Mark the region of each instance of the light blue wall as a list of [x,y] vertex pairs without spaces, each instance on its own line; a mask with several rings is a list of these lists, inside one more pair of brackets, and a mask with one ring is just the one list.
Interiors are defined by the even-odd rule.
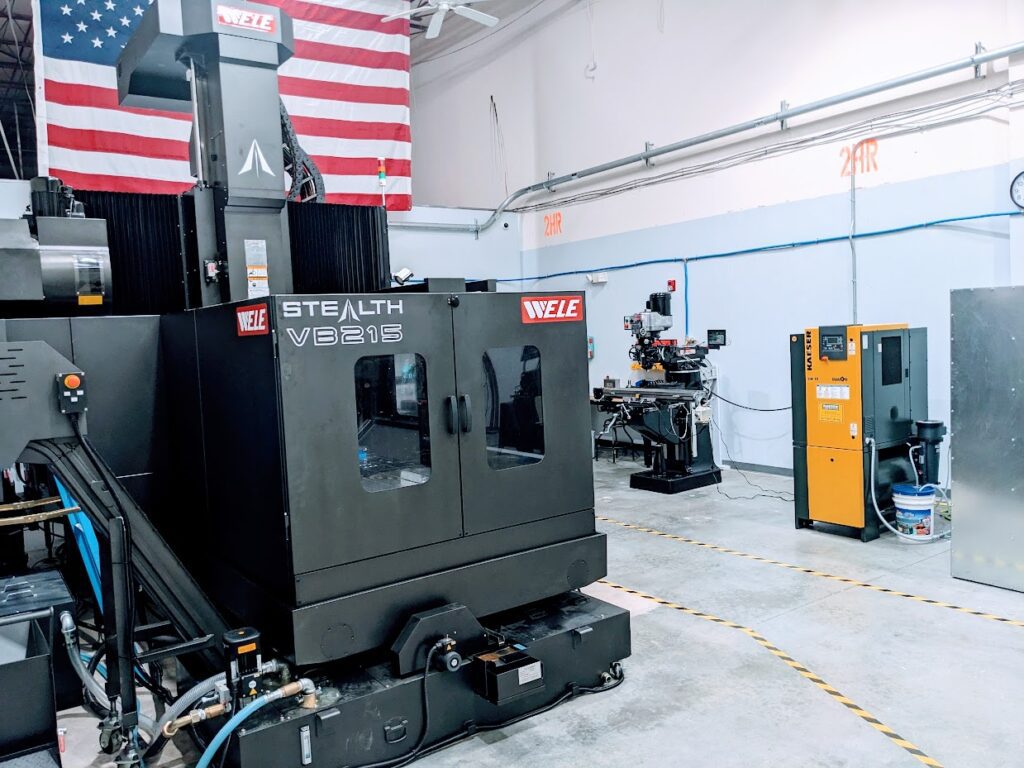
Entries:
[[[479,236],[457,232],[443,232],[403,229],[393,226],[389,231],[390,260],[393,272],[405,267],[413,270],[417,279],[432,277],[462,277],[481,278],[499,275],[517,277],[532,273],[533,264],[524,267],[522,247],[521,220],[517,214],[504,215],[490,228]],[[470,209],[439,208],[423,206],[406,213],[389,213],[389,222],[428,222],[449,224],[472,225],[482,223],[490,216],[490,212]]]
[[[732,344],[712,356],[720,375],[720,393],[732,400],[763,408],[789,406],[788,335],[809,326],[848,322],[852,319],[850,247],[847,241],[690,263],[689,268],[690,334],[703,338],[707,328],[727,328]],[[859,268],[859,321],[864,323],[904,322],[929,328],[930,415],[948,421],[949,415],[949,291],[953,288],[1004,285],[1009,281],[1009,219],[1001,217],[856,240]],[[755,209],[540,249],[523,253],[522,268],[533,275],[625,265],[638,261],[672,259],[845,235],[851,226],[849,193]],[[868,232],[948,218],[1011,211],[1007,190],[1009,168],[1004,165],[857,191],[857,231]],[[605,374],[626,377],[629,334],[622,329],[622,316],[641,310],[648,293],[664,289],[669,278],[679,281],[680,291],[674,296],[675,329],[668,335],[683,336],[683,266],[677,263],[610,272],[607,285],[591,286],[583,275],[522,282],[523,290],[586,289],[588,297],[588,326],[597,348],[590,366],[592,384],[598,385]],[[726,444],[718,455],[741,462],[791,468],[790,415],[753,413],[719,403],[716,417]],[[521,277],[512,268],[498,277]]]

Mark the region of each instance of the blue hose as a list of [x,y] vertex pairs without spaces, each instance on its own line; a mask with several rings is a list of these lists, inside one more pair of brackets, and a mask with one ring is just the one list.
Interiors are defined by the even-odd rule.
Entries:
[[208,768],[220,748],[238,726],[251,715],[272,701],[268,693],[254,700],[228,720],[209,743],[197,764],[195,768]]

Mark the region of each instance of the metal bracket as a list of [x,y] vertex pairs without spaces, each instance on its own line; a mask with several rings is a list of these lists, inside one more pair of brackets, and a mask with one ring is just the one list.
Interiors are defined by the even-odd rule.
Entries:
[[[982,64],[975,64],[974,69],[974,75],[975,79],[981,79],[985,77],[982,71]],[[975,47],[974,52],[976,56],[986,51],[986,49],[980,41],[975,43]]]
[[556,173],[549,171],[547,174],[547,183],[543,186],[550,192],[554,192],[554,186],[550,184],[550,181],[556,177]]
[[[780,114],[783,113],[789,109],[789,102],[786,100],[782,100],[780,103]],[[780,130],[786,130],[788,127],[788,120],[784,118],[779,120]]]
[[177,657],[186,654],[205,650],[216,647],[217,641],[213,634],[190,640],[157,648],[137,654],[136,658],[139,664],[147,664],[161,661],[167,658]]
[[[651,152],[655,147],[654,142],[646,141],[644,150],[645,154]],[[645,157],[644,160],[646,167],[651,168],[655,166],[655,162],[649,157]]]

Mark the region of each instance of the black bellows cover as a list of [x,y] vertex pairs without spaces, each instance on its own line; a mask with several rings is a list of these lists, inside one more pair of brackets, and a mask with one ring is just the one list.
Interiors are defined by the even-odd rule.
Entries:
[[382,207],[351,206],[292,202],[288,204],[289,229],[292,255],[294,293],[366,293],[378,291],[390,285],[390,264],[386,213]]
[[[163,314],[186,309],[183,275],[181,212],[178,196],[76,191],[75,198],[84,204],[87,217],[106,219],[111,260],[113,304],[100,308],[57,307],[44,302],[5,302],[0,305],[0,317],[36,317],[56,314]],[[383,208],[293,202],[287,204],[295,293],[365,293],[378,291],[390,285],[390,266],[386,214]],[[190,268],[197,273],[198,264]]]
[[177,196],[81,191],[75,190],[75,198],[84,204],[87,217],[106,219],[111,262],[113,299],[112,314],[119,315],[143,314],[160,314],[183,310],[185,306],[178,200]]

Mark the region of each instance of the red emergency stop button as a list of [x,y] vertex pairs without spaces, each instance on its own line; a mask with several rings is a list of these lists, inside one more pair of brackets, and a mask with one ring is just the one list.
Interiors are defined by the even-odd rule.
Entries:
[[81,377],[75,374],[69,374],[63,378],[63,383],[66,388],[70,390],[77,390],[81,385]]

